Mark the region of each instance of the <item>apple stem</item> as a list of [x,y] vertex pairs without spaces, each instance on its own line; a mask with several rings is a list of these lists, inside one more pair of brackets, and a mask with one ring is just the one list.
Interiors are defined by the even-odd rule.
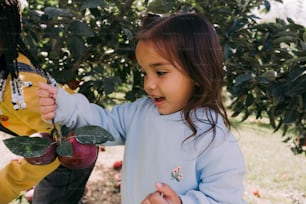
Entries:
[[57,141],[53,142],[49,144],[51,145],[57,144]]
[[61,133],[60,133],[56,127],[54,120],[55,119],[52,119],[52,123],[53,127],[51,132],[53,139],[57,142],[61,143],[62,137]]

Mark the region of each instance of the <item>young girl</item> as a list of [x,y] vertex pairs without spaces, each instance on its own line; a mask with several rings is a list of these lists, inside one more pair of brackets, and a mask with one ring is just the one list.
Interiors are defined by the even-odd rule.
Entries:
[[40,97],[40,108],[42,116],[45,120],[55,119],[55,121],[73,128],[86,125],[98,125],[108,130],[115,137],[115,141],[106,143],[106,145],[120,145],[125,144],[125,150],[122,174],[121,192],[123,204],[150,203],[196,204],[213,203],[242,204],[244,195],[243,180],[245,172],[245,166],[242,154],[236,140],[229,130],[230,125],[221,97],[224,73],[222,62],[222,51],[214,27],[203,17],[196,14],[178,14],[152,21],[148,25],[144,25],[142,30],[137,36],[136,57],[144,77],[144,88],[148,96],[131,103],[115,106],[109,111],[89,102],[84,96],[78,94],[72,95],[65,93],[62,89],[50,86],[46,84],[41,84],[38,93]]
[[[37,132],[51,132],[52,125],[42,120],[39,110],[38,98],[36,93],[38,88],[38,81],[56,83],[49,74],[43,71],[28,50],[20,38],[21,28],[21,17],[19,4],[18,0],[0,0],[0,103],[0,130],[12,135],[19,136],[30,135]],[[0,204],[7,204],[18,196],[20,192],[31,188],[36,185],[32,204],[47,204],[64,203],[75,204],[79,202],[83,195],[86,183],[89,177],[93,167],[82,170],[72,170],[62,167],[57,159],[50,164],[44,165],[33,165],[29,163],[23,158],[18,160],[13,160],[0,170]]]

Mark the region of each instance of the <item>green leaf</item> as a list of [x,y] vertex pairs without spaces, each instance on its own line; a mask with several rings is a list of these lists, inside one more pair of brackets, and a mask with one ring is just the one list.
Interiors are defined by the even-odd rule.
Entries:
[[294,57],[296,58],[289,59],[284,62],[284,64],[295,63],[305,63],[306,61],[306,57]]
[[76,140],[79,142],[83,144],[102,144],[108,141],[113,141],[114,139],[114,138],[108,131],[101,127],[97,126],[86,126],[78,128],[75,130]]
[[304,32],[303,35],[303,41],[306,42],[306,32]]
[[272,111],[268,111],[268,115],[271,127],[272,126],[275,130],[276,124],[275,123],[275,119],[274,115]]
[[68,134],[70,130],[67,126],[63,125],[62,127],[61,125],[61,133],[63,137],[69,136],[68,135]]
[[38,157],[43,155],[47,147],[49,146],[50,142],[49,140],[45,138],[35,137],[21,136],[17,136],[19,137],[10,138],[3,140],[4,143],[10,151],[17,155],[22,156],[27,158]]
[[75,36],[70,37],[72,38],[67,39],[68,45],[68,47],[73,57],[77,60],[81,58],[83,56],[86,49],[84,41],[79,37]]
[[289,89],[285,92],[287,96],[293,97],[299,95],[303,95],[301,94],[305,93],[306,80],[306,75],[305,75],[301,77],[295,81],[294,81],[292,85],[290,85],[290,89]]
[[270,11],[271,7],[271,5],[269,1],[265,0],[264,2],[265,8],[267,11]]
[[73,35],[84,37],[94,37],[95,35],[91,28],[85,23],[77,21],[75,21],[70,24],[69,29]]
[[175,5],[175,3],[171,1],[163,0],[152,0],[154,1],[150,1],[148,5],[147,10],[153,13],[167,13],[173,9]]
[[301,67],[303,66],[299,67],[298,67],[294,69],[289,72],[288,73],[288,77],[287,77],[289,81],[293,81],[302,76],[306,74],[306,67]]
[[116,87],[116,84],[117,86],[120,82],[121,84],[121,81],[119,77],[112,77],[110,78],[106,78],[103,80],[103,84],[104,90],[106,94],[110,94],[114,92]]
[[285,124],[289,124],[293,123],[298,119],[299,113],[295,110],[290,110],[285,112],[284,121]]
[[230,49],[230,45],[228,44],[226,44],[222,47],[224,47],[223,50],[223,56],[225,60],[231,59],[230,58],[230,53],[231,53]]
[[253,95],[249,94],[248,96],[247,94],[247,97],[245,101],[245,106],[247,107],[251,106],[254,102],[254,99]]
[[107,6],[105,2],[106,1],[98,0],[88,0],[84,2],[81,7],[81,10],[88,8],[96,8],[101,7],[105,8]]
[[276,82],[278,83],[275,83],[268,89],[272,96],[278,98],[283,97],[284,95],[284,90],[287,90],[287,87],[285,83],[281,82]]
[[251,73],[247,73],[245,74],[239,75],[236,79],[235,87],[236,86],[238,86],[246,82],[248,82],[254,79],[253,75]]
[[58,155],[63,156],[72,156],[72,144],[68,141],[62,141],[62,142],[58,144],[56,151]]
[[261,73],[261,77],[262,77],[268,80],[269,81],[274,80],[276,78],[277,74],[277,72],[273,71],[268,71],[266,72],[262,74]]
[[134,37],[134,36],[130,29],[124,28],[122,28],[123,31],[128,40],[132,40]]
[[72,16],[71,12],[70,11],[66,9],[62,9],[53,7],[46,7],[45,10],[45,14],[49,16],[50,18],[54,17],[65,16]]

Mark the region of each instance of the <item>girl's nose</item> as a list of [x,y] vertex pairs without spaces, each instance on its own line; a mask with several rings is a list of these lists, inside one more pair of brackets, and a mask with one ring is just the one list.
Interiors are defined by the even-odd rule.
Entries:
[[145,90],[152,90],[156,89],[157,85],[156,80],[154,78],[146,76],[146,78],[144,80],[144,86]]

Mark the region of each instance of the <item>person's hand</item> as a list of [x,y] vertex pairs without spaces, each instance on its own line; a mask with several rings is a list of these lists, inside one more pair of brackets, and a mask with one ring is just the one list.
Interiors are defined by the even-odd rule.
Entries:
[[37,92],[37,94],[39,97],[39,101],[40,111],[44,120],[48,121],[54,118],[55,116],[56,108],[55,99],[57,92],[57,87],[55,87],[51,85],[39,82],[39,88]]
[[174,190],[168,185],[164,183],[155,183],[156,191],[146,196],[146,198],[140,203],[143,204],[182,204],[180,198]]

